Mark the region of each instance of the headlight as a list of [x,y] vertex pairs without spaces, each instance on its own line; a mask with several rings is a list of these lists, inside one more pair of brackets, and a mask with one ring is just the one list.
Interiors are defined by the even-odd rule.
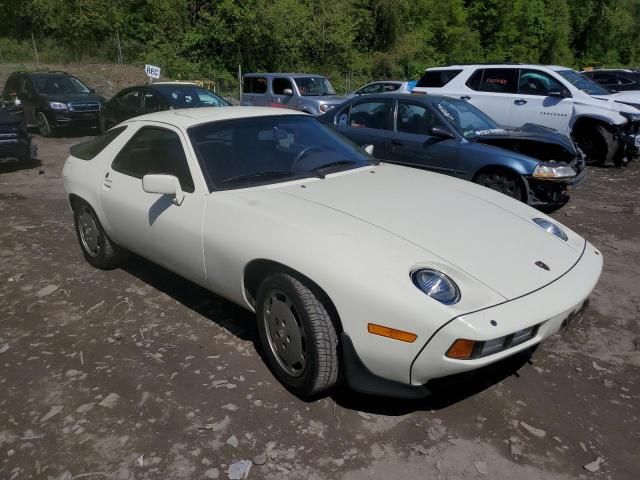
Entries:
[[574,177],[577,173],[573,168],[567,165],[543,162],[538,164],[535,168],[533,173],[533,177],[539,179],[562,179]]
[[545,219],[541,218],[534,218],[533,222],[548,232],[552,234],[565,241],[567,241],[568,237],[562,229],[554,223]]
[[325,104],[321,104],[319,108],[321,112],[326,112],[334,108],[335,106],[336,105]]
[[53,110],[61,110],[65,111],[69,109],[68,108],[67,104],[60,102],[49,102],[49,107]]
[[449,305],[457,303],[461,297],[460,292],[456,284],[446,275],[436,270],[424,268],[416,270],[411,274],[412,281],[419,289],[432,298],[444,304]]

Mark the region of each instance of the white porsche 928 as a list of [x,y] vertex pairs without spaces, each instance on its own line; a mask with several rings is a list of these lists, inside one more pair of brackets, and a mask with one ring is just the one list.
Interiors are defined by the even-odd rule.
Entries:
[[93,140],[73,147],[63,170],[64,184],[74,216],[77,236],[86,261],[97,268],[113,268],[132,251],[256,313],[261,345],[272,372],[288,389],[301,396],[314,396],[333,387],[342,377],[356,390],[388,396],[415,397],[428,393],[428,380],[482,367],[532,347],[562,328],[586,302],[602,271],[601,253],[582,237],[534,209],[484,187],[450,177],[379,162],[312,117],[299,112],[249,107],[226,107],[165,111],[128,120]]

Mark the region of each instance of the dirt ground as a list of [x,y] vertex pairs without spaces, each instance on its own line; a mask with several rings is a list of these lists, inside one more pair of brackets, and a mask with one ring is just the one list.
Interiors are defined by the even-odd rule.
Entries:
[[286,391],[274,378],[259,356],[253,318],[249,313],[143,260],[135,259],[121,269],[105,272],[90,268],[81,255],[62,188],[61,171],[69,147],[81,138],[37,139],[39,163],[25,167],[0,160],[0,479],[163,479],[228,478],[231,465],[240,460],[253,461],[247,479],[591,479],[634,480],[640,478],[640,161],[624,169],[591,169],[584,185],[573,193],[569,204],[553,215],[595,244],[604,253],[605,269],[586,311],[568,330],[549,339],[530,358],[518,357],[470,375],[435,383],[433,396],[416,402],[368,397],[344,389],[314,402],[303,402]]

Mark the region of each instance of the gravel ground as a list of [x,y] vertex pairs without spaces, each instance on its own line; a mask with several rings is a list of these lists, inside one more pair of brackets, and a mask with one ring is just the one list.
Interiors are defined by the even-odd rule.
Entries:
[[594,243],[604,253],[605,269],[588,308],[570,329],[549,339],[530,358],[518,357],[471,375],[439,382],[432,397],[415,402],[368,397],[344,390],[312,402],[301,401],[282,388],[259,358],[254,322],[251,314],[141,259],[132,260],[124,268],[107,272],[95,270],[83,261],[64,196],[60,174],[69,147],[81,138],[37,139],[41,160],[27,167],[0,160],[0,479],[134,479],[232,478],[240,460],[253,461],[247,478],[254,479],[562,479],[640,479],[640,241],[640,161],[625,169],[592,169],[585,184],[573,193],[570,204],[553,215]]

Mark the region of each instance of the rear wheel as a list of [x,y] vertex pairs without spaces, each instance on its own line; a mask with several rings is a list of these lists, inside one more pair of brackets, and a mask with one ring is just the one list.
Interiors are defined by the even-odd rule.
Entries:
[[289,274],[277,272],[268,276],[260,286],[257,296],[257,316],[259,337],[268,365],[281,383],[292,392],[304,397],[316,395],[329,389],[337,383],[339,370],[338,345],[338,336],[328,310],[310,288]]
[[478,175],[475,181],[476,183],[504,194],[517,200],[522,201],[524,200],[524,189],[519,175],[509,171],[496,169],[482,172]]
[[76,234],[84,256],[88,263],[97,268],[104,269],[110,269],[115,267],[123,261],[126,257],[126,251],[119,247],[108,237],[94,211],[85,201],[77,201],[74,207],[74,219]]

